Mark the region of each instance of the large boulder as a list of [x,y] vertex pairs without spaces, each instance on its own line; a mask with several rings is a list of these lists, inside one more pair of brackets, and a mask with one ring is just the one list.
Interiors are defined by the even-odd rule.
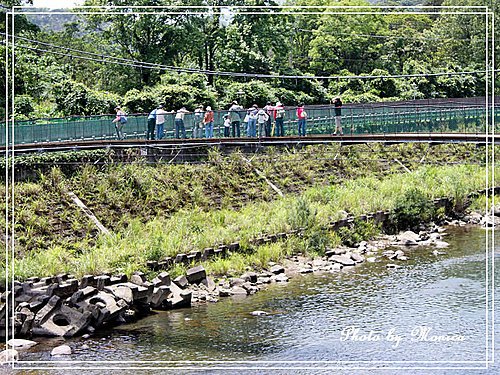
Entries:
[[62,346],[55,347],[51,352],[51,356],[70,355],[72,354],[72,348],[67,345],[60,345]]
[[353,266],[356,264],[354,260],[352,259],[350,254],[345,254],[341,255],[334,255],[329,258],[329,261],[333,262],[338,263],[344,266]]
[[18,361],[19,359],[19,355],[16,349],[7,349],[0,352],[0,364],[10,363],[11,362]]
[[13,348],[14,349],[19,350],[28,349],[38,344],[37,343],[37,342],[29,340],[21,339],[11,339],[7,341],[7,345]]

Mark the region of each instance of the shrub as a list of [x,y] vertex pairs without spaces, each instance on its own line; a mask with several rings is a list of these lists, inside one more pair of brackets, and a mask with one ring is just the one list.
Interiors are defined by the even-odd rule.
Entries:
[[32,112],[34,111],[33,103],[33,99],[31,96],[27,95],[16,95],[14,101],[14,112],[16,116],[16,118],[20,119],[20,116],[27,117],[29,117]]
[[316,210],[312,209],[308,201],[302,198],[298,198],[296,202],[293,206],[289,214],[287,222],[293,228],[311,228],[315,225],[316,221]]
[[351,227],[343,227],[339,229],[338,234],[343,244],[344,244],[350,247],[353,247],[361,241],[373,239],[380,231],[380,226],[375,224],[373,221],[364,221],[357,219],[355,219]]
[[394,225],[396,229],[404,229],[416,226],[420,223],[429,221],[435,216],[435,207],[433,203],[422,191],[417,188],[412,188],[406,192],[395,201],[395,207],[390,217],[390,222]]

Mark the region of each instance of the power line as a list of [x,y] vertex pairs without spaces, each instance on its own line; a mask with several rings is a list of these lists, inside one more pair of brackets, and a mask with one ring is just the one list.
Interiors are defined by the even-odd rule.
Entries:
[[[65,53],[53,51],[21,45],[16,46],[34,51],[49,53],[62,56],[90,61],[110,63],[125,66],[149,69],[155,69],[178,72],[179,73],[195,73],[221,76],[255,78],[293,79],[335,79],[339,80],[360,79],[377,79],[400,78],[429,77],[467,75],[482,74],[486,72],[482,70],[459,72],[422,73],[414,74],[381,75],[373,76],[364,75],[340,76],[314,76],[304,75],[300,76],[296,75],[283,75],[261,74],[241,73],[231,72],[213,71],[193,69],[175,68],[146,65],[140,62],[137,64],[123,62],[119,61],[107,60],[103,58],[98,59],[82,56],[77,56]],[[113,58],[112,56],[107,56],[102,57]]]
[[[98,56],[101,58],[94,58],[85,56],[81,56],[23,45],[16,44],[17,47],[23,48],[39,52],[49,53],[62,56],[96,62],[109,63],[137,68],[154,69],[184,73],[195,73],[218,76],[253,78],[290,79],[322,79],[326,80],[331,79],[339,80],[360,79],[378,79],[401,78],[429,77],[434,76],[450,76],[463,75],[484,74],[485,71],[440,72],[436,73],[401,74],[397,75],[362,75],[340,76],[291,75],[282,75],[245,73],[222,71],[215,71],[199,69],[178,67],[125,59],[102,54],[98,54],[40,42],[53,48],[69,51],[73,51],[93,56]],[[4,32],[0,34],[6,35]],[[36,43],[39,41],[32,41]]]
[[[361,37],[368,37],[382,39],[398,39],[417,40],[421,40],[421,38],[417,37],[403,36],[389,35],[371,34],[367,34],[347,33],[335,32],[334,35],[339,35]],[[449,41],[454,40],[471,41],[467,38],[457,38],[435,37],[437,38],[424,37],[424,39],[429,40],[434,40],[438,41],[449,40]],[[303,32],[316,33],[320,33],[320,30],[316,30],[300,29],[296,29]],[[321,31],[321,34],[324,34],[324,31]],[[334,34],[329,34],[332,35]],[[482,40],[484,39],[479,39]]]

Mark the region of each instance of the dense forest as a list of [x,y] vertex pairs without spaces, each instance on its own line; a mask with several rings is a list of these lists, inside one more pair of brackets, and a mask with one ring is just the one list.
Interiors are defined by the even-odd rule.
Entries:
[[[124,5],[147,6],[194,5],[212,6],[188,15],[185,9],[172,9],[172,14],[161,14],[157,8],[144,15],[125,8],[118,14],[103,13],[103,8],[95,8],[94,14],[45,15],[33,16],[19,15],[15,17],[15,113],[17,119],[110,113],[117,104],[124,106],[129,113],[145,113],[162,102],[169,110],[185,106],[192,111],[197,104],[210,105],[214,108],[226,108],[234,99],[246,106],[279,100],[287,105],[328,103],[334,96],[341,95],[345,103],[448,97],[465,97],[485,95],[485,36],[486,18],[484,14],[474,14],[463,7],[461,15],[442,7],[432,11],[410,7],[404,15],[401,9],[386,9],[376,14],[353,14],[354,8],[337,8],[337,15],[320,6],[362,6],[371,4],[364,0],[308,0],[286,1],[254,0],[186,0],[85,0],[85,5]],[[494,11],[498,8],[499,0],[424,0],[424,5],[450,6],[487,5]],[[272,7],[289,4],[316,7],[291,10]],[[0,36],[5,39],[5,19],[2,15]],[[416,4],[410,1],[401,2],[377,2],[377,4]],[[469,74],[439,75],[444,72],[473,72]],[[20,0],[3,2],[8,6],[24,3]],[[1,71],[2,89],[5,93],[5,72]],[[0,47],[0,55],[5,56],[5,42]],[[252,6],[261,6],[258,15]],[[4,111],[5,103],[0,103],[0,111]]]

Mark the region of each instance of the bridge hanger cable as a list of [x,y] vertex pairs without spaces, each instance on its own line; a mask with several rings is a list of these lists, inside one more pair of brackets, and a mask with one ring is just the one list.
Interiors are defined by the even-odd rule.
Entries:
[[[432,76],[446,76],[463,75],[484,74],[485,71],[442,72],[434,73],[425,73],[390,75],[365,75],[337,76],[296,75],[259,74],[223,71],[216,71],[192,68],[187,68],[140,61],[121,58],[108,55],[94,53],[56,45],[22,37],[14,36],[15,38],[42,45],[63,50],[66,52],[60,52],[28,46],[27,45],[17,44],[15,46],[39,52],[49,53],[62,56],[90,61],[108,63],[139,68],[164,70],[165,71],[172,71],[180,73],[195,73],[218,76],[257,78],[286,79],[334,79],[338,80],[343,79],[374,79],[397,78],[429,77]],[[88,55],[86,56],[81,56],[69,54],[69,51]],[[6,36],[6,33],[0,32],[0,35]],[[95,58],[87,56],[95,56]]]

